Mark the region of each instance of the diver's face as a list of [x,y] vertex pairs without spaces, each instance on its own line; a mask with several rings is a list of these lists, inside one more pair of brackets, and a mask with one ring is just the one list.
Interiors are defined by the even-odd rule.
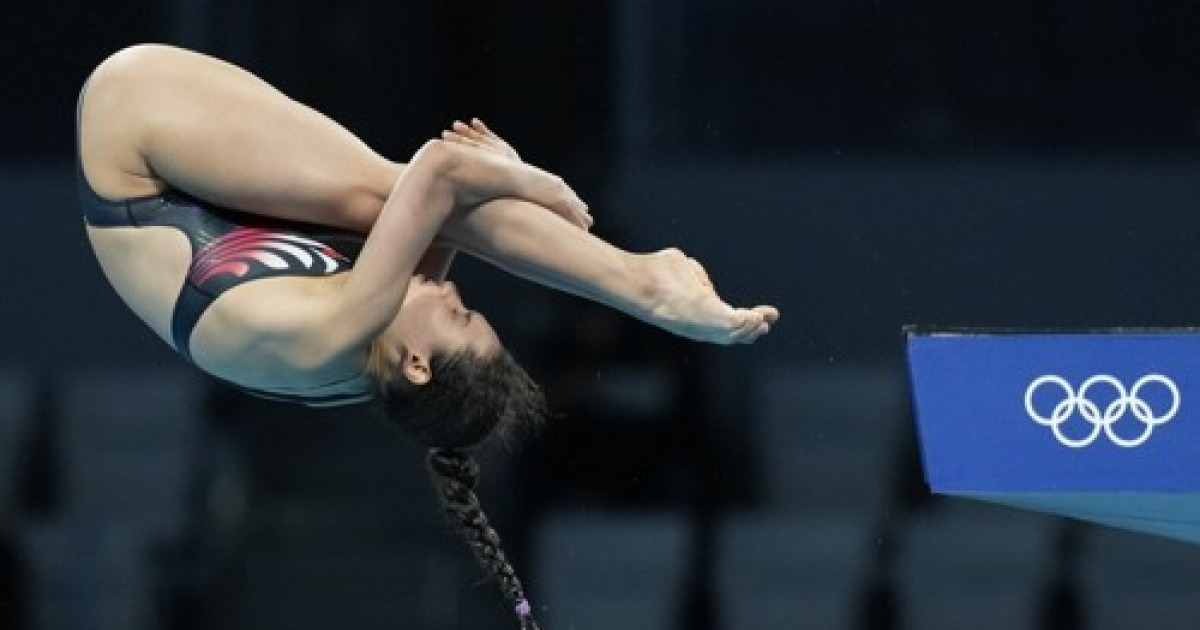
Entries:
[[481,314],[467,309],[463,304],[454,284],[447,281],[437,282],[415,275],[410,282],[402,307],[389,330],[404,348],[407,362],[414,358],[427,360],[435,353],[451,355],[465,349],[480,357],[490,357],[501,349],[500,341],[488,322]]

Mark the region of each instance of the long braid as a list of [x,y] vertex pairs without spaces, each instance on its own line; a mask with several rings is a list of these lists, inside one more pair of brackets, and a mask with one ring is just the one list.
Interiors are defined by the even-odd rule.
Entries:
[[505,596],[513,606],[520,621],[522,630],[539,630],[516,572],[504,554],[499,536],[490,525],[474,490],[479,478],[479,467],[468,450],[453,448],[434,448],[429,451],[427,461],[433,483],[441,500],[445,514],[456,525],[489,577],[494,578]]

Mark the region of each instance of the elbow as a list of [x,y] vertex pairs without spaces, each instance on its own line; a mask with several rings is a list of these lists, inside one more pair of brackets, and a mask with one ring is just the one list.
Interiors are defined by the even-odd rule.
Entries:
[[437,139],[431,139],[424,143],[413,156],[408,168],[425,170],[437,177],[448,177],[461,166],[463,159],[463,148],[445,140]]
[[423,144],[409,163],[405,175],[409,180],[411,193],[420,201],[411,205],[413,212],[435,212],[438,225],[457,209],[469,206],[473,196],[467,192],[473,188],[467,181],[471,176],[464,176],[464,170],[469,168],[470,157],[466,148],[444,140],[432,139]]

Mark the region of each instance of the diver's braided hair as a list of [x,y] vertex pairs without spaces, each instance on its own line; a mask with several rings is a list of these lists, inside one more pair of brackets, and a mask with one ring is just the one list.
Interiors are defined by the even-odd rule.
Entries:
[[521,582],[502,549],[500,537],[490,525],[474,490],[479,478],[479,467],[469,450],[459,448],[433,448],[428,453],[427,462],[433,484],[437,491],[445,513],[467,541],[478,561],[490,577],[497,581],[504,595],[514,607],[520,621],[522,630],[539,630],[523,590]]
[[520,582],[502,549],[499,536],[489,524],[474,490],[479,476],[479,468],[472,455],[473,448],[485,442],[507,443],[518,431],[537,427],[545,419],[545,399],[539,387],[506,350],[484,359],[465,350],[450,356],[437,354],[431,357],[432,375],[427,384],[416,386],[389,369],[379,348],[374,347],[368,363],[379,382],[378,407],[385,417],[393,421],[411,438],[430,449],[427,459],[431,479],[449,520],[467,541],[488,577],[496,579],[502,591],[515,608],[522,630],[539,630]]

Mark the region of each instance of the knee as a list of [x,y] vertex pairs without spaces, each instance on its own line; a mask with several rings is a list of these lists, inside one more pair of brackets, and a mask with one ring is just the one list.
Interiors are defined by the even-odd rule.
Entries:
[[322,187],[337,213],[339,223],[357,230],[369,231],[374,224],[400,176],[406,170],[414,169],[419,172],[412,174],[435,187],[442,185],[453,187],[454,170],[463,162],[463,148],[437,138],[424,143],[405,166],[382,160],[368,168],[361,169],[354,178],[329,179],[326,173],[312,173],[313,178],[326,177]]
[[160,44],[136,44],[116,51],[100,62],[94,72],[94,77],[98,79],[112,79],[140,75],[150,67],[161,65],[166,59],[179,53],[179,49]]
[[378,217],[387,199],[387,195],[381,195],[378,190],[372,187],[344,186],[337,191],[334,203],[334,209],[337,214],[336,221],[340,226],[364,233],[370,231]]
[[317,182],[322,196],[336,214],[336,222],[344,227],[364,232],[369,231],[374,224],[405,166],[381,159],[376,163],[364,164],[349,177],[344,173],[335,178],[326,172],[313,173],[310,181]]

